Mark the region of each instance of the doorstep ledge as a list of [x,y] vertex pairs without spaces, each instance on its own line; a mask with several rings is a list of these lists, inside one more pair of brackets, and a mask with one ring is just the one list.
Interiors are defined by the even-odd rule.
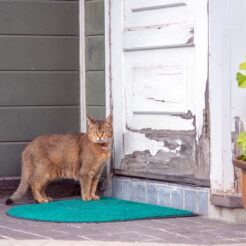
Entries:
[[242,198],[238,196],[229,195],[213,194],[210,196],[210,200],[213,205],[221,207],[232,208],[243,208],[243,205]]

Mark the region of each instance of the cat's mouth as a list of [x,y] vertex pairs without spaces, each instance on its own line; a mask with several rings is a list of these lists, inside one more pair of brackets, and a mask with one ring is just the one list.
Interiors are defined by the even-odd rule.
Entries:
[[101,149],[104,150],[108,150],[110,145],[110,140],[106,139],[108,140],[98,140],[95,142],[93,142],[100,146]]
[[97,143],[100,147],[102,150],[108,150],[109,148],[109,143],[107,142],[99,142],[101,143]]
[[110,143],[111,139],[105,139],[101,140],[97,140],[93,142],[95,143],[100,144],[106,144]]

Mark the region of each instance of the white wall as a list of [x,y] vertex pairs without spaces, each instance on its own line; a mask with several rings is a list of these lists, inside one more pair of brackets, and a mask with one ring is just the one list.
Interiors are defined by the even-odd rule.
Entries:
[[246,90],[238,89],[235,75],[238,69],[239,63],[242,62],[246,53],[246,26],[245,21],[246,5],[246,1],[242,0],[218,0],[214,1],[210,0],[209,7],[209,25],[210,29],[209,48],[210,55],[209,60],[210,105],[211,115],[211,183],[212,193],[235,193],[234,184],[234,172],[232,164],[232,151],[233,147],[231,139],[232,132],[235,131],[235,115],[241,118],[246,123]]
[[[210,0],[209,5],[209,84],[210,102],[211,124],[211,171],[210,175],[211,181],[211,194],[225,194],[238,195],[235,187],[234,170],[232,163],[234,144],[231,137],[235,135],[235,118],[239,117],[239,123],[246,125],[246,89],[241,89],[237,87],[236,75],[239,65],[244,59],[246,55],[246,24],[245,19],[246,13],[246,0]],[[235,210],[217,207],[211,205],[210,212],[210,216],[235,222],[242,222],[246,223],[246,217],[245,212],[241,209]]]

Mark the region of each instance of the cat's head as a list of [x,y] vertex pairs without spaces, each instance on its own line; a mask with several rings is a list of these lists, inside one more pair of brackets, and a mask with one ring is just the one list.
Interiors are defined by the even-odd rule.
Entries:
[[98,121],[94,120],[91,116],[87,115],[88,128],[87,133],[88,133],[88,137],[92,142],[97,143],[105,143],[110,142],[111,139],[113,135],[112,122],[112,118],[111,114],[103,121]]

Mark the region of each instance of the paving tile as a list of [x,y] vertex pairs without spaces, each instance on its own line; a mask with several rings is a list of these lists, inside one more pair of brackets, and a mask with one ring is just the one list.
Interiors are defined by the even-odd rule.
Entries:
[[134,201],[135,199],[135,192],[134,187],[132,182],[129,181],[131,180],[125,179],[122,182],[122,198],[126,200]]
[[14,239],[52,239],[49,237],[45,236],[40,233],[37,234],[37,233],[29,231],[27,231],[24,229],[18,229],[14,227],[12,227],[0,225],[0,235],[3,236],[8,237]]
[[133,182],[134,191],[135,193],[134,200],[138,202],[146,202],[146,183],[144,182],[140,182],[137,181]]
[[150,183],[146,183],[146,199],[147,203],[156,204],[158,204],[158,189],[156,185]]
[[166,206],[171,206],[171,197],[170,188],[164,187],[159,187],[159,202],[158,200],[159,205]]
[[198,213],[201,214],[205,215],[208,214],[208,193],[206,192],[198,192]]
[[156,238],[153,237],[153,236],[140,233],[132,231],[128,231],[128,232],[121,233],[123,232],[115,233],[110,233],[110,232],[106,234],[99,234],[91,236],[91,237],[93,240],[112,241],[131,242],[144,242],[151,241]]
[[[10,238],[19,239],[54,239],[84,241],[97,240],[108,241],[137,242],[180,243],[195,244],[216,245],[222,243],[229,245],[232,243],[242,243],[246,245],[246,225],[231,224],[216,220],[212,220],[203,216],[181,218],[141,220],[125,222],[101,223],[53,223],[21,220],[10,217],[5,214],[5,210],[10,207],[3,205],[4,200],[1,200],[0,213],[0,239],[6,239]],[[177,198],[184,198],[181,192],[176,190]],[[131,191],[126,195],[131,197]],[[156,192],[155,187],[152,191]]]
[[188,210],[192,211],[196,213],[198,212],[197,209],[197,192],[195,191],[189,190],[185,190],[184,195],[185,196],[184,203],[184,207],[187,211]]
[[118,198],[122,198],[123,196],[123,183],[122,179],[113,178],[112,183],[112,196]]
[[184,205],[183,204],[183,189],[178,188],[174,189],[171,193],[171,206],[174,208],[183,209]]

